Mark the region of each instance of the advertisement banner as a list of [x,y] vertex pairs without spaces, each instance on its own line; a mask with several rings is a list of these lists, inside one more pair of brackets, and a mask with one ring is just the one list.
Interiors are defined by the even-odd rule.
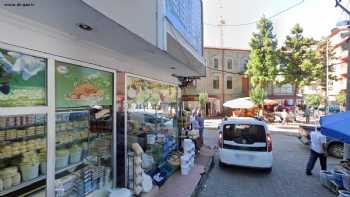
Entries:
[[80,66],[56,61],[55,64],[55,82],[56,108],[69,108],[90,106],[99,105],[112,105],[113,99],[113,73]]
[[47,60],[43,58],[36,57],[17,52],[0,49],[0,107],[12,107],[35,106],[41,106],[47,104],[46,96],[47,82]]
[[192,47],[201,55],[203,51],[203,45],[202,41],[203,37],[202,26],[203,26],[202,21],[202,0],[166,0],[166,16],[169,21],[175,28]]

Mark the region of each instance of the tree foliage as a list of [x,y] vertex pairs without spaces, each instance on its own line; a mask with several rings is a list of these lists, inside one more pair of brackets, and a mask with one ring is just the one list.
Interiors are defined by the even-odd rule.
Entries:
[[273,32],[273,26],[271,21],[265,17],[262,17],[257,24],[257,33],[253,33],[253,37],[251,38],[250,45],[251,51],[249,59],[247,66],[246,74],[249,76],[252,87],[257,86],[263,87],[269,82],[273,82],[277,74],[277,60],[278,56],[276,55],[277,47],[277,41],[276,36]]
[[203,92],[199,94],[198,99],[200,106],[200,110],[204,116],[205,113],[204,113],[206,109],[206,104],[208,100],[208,94],[207,92]]
[[263,104],[266,96],[265,90],[259,86],[255,86],[257,87],[252,88],[250,92],[250,98],[253,102],[254,103],[259,106]]
[[345,106],[346,102],[346,92],[345,91],[341,91],[336,97],[336,101],[337,101],[339,105],[344,106]]
[[208,93],[207,92],[203,92],[199,94],[198,98],[200,106],[203,107],[206,103],[208,100]]
[[322,104],[323,104],[324,99],[323,98],[320,94],[309,94],[311,95],[306,95],[305,97],[305,101],[306,105],[316,108],[317,108]]
[[303,86],[308,85],[312,82],[318,80],[322,74],[323,67],[320,56],[316,49],[317,43],[314,39],[305,37],[303,35],[303,31],[302,27],[297,23],[292,29],[290,35],[287,36],[285,41],[283,45],[279,51],[280,67],[280,71],[284,77],[284,83],[289,83],[294,85],[297,90]]

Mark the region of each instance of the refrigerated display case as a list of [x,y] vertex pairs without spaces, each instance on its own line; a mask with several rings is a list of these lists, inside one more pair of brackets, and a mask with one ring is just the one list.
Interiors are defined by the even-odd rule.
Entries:
[[56,196],[85,196],[96,191],[111,188],[112,182],[111,171],[112,163],[111,159],[112,145],[112,125],[111,110],[107,108],[99,110],[92,108],[90,109],[61,109],[56,114],[56,174],[56,182],[55,186]]
[[[114,116],[115,108],[114,103],[115,71],[87,63],[82,66],[74,63],[84,64],[80,62],[51,56],[38,52],[31,52],[32,55],[37,55],[42,57],[32,56],[13,51],[0,48],[0,53],[6,60],[8,68],[4,69],[4,64],[0,62],[0,84],[3,89],[0,90],[0,196],[13,196],[17,197],[28,196],[42,197],[47,196],[86,196],[90,194],[95,195],[103,190],[102,193],[116,186],[116,174],[115,169],[116,165],[116,151],[115,120]],[[15,64],[19,70],[10,71]],[[67,61],[72,63],[60,62]]]
[[[46,169],[46,143],[47,139],[46,124],[46,114],[29,114],[31,115],[0,116],[0,196],[5,196],[10,194],[17,195],[13,192],[20,191],[20,193],[28,192],[26,191],[45,189]],[[35,188],[30,185],[39,184],[40,186]]]

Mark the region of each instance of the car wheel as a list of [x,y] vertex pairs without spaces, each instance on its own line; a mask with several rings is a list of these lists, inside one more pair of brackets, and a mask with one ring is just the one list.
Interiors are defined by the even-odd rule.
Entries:
[[328,147],[328,151],[329,155],[330,155],[337,158],[343,158],[344,150],[343,144],[339,143],[334,143],[332,144]]

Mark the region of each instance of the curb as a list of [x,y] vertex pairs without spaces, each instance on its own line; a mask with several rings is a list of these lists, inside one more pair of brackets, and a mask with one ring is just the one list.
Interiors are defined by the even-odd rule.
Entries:
[[215,154],[211,156],[210,156],[209,160],[205,167],[204,166],[204,171],[201,175],[201,177],[199,181],[191,195],[191,197],[197,197],[199,193],[202,189],[204,184],[206,181],[208,177],[210,172],[214,166],[214,158]]

